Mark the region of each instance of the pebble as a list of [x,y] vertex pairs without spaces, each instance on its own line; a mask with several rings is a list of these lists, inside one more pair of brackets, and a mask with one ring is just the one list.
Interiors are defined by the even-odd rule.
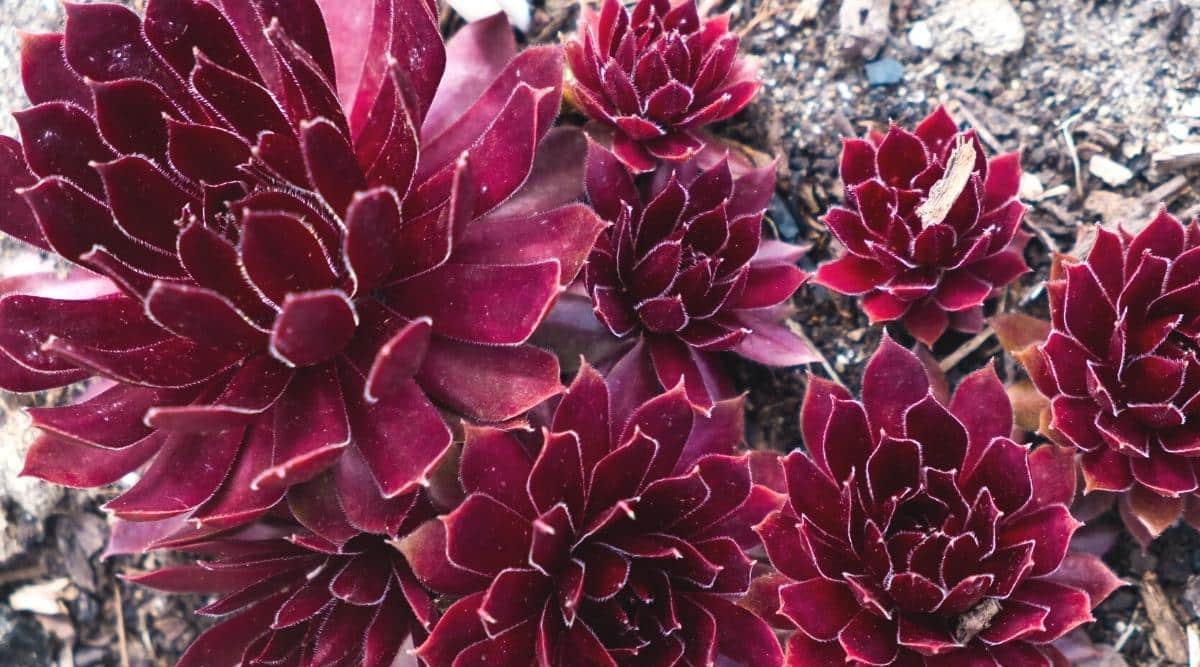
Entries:
[[1102,181],[1111,186],[1116,187],[1123,185],[1133,178],[1133,172],[1124,166],[1102,155],[1096,154],[1089,160],[1088,171]]
[[917,21],[912,24],[908,34],[908,38],[911,45],[919,49],[928,50],[932,48],[933,44],[933,36],[931,31],[927,22],[923,21]]
[[889,24],[890,0],[843,0],[839,9],[838,31],[841,37],[841,46],[844,53],[849,56],[862,58],[868,60],[876,57],[889,38],[890,32]]
[[1021,173],[1018,195],[1020,199],[1027,201],[1034,201],[1040,198],[1044,191],[1044,187],[1040,179],[1034,174],[1027,172]]
[[949,60],[968,48],[977,49],[990,56],[1002,57],[1020,51],[1025,42],[1026,32],[1019,15],[1010,0],[949,0],[940,3],[940,7],[929,19],[933,40],[937,45],[935,52],[941,59]]
[[904,71],[903,65],[898,61],[892,58],[883,58],[866,64],[865,68],[869,86],[885,86],[899,83],[903,77]]
[[773,197],[768,210],[768,215],[774,223],[780,239],[789,242],[794,242],[800,232],[799,224],[785,201],[776,193]]
[[1177,140],[1183,141],[1188,139],[1190,135],[1191,129],[1189,124],[1180,122],[1168,122],[1166,125],[1166,130],[1171,137]]

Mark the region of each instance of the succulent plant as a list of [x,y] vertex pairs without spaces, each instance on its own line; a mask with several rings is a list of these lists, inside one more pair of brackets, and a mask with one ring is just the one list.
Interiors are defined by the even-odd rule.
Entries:
[[1200,501],[1196,494],[1200,481],[1200,297],[1200,223],[1185,225],[1162,210],[1137,234],[1096,228],[1093,244],[1085,259],[1057,256],[1047,286],[1051,316],[1050,331],[1044,342],[1019,354],[1036,388],[1051,401],[1042,416],[1042,430],[1058,442],[1078,450],[1086,490],[1120,493],[1119,510],[1130,531],[1145,545],[1183,515],[1195,520]]
[[973,130],[960,133],[956,123],[940,106],[911,133],[893,124],[885,135],[873,132],[865,139],[844,139],[840,168],[847,205],[831,208],[823,220],[845,250],[841,256],[818,267],[813,281],[841,294],[862,295],[862,307],[873,323],[897,320],[918,340],[930,346],[949,328],[970,333],[979,332],[983,323],[982,302],[1028,270],[1022,254],[1028,235],[1019,229],[1026,208],[1017,198],[1021,172],[1018,152],[988,159]]
[[580,203],[584,141],[578,132],[549,130],[559,107],[562,55],[557,47],[528,48],[519,54],[503,16],[469,25],[444,45],[432,4],[421,0],[379,0],[369,3],[262,0],[214,4],[201,0],[149,0],[144,21],[118,4],[68,4],[64,34],[33,35],[24,41],[22,71],[33,107],[17,114],[23,142],[0,138],[0,229],[78,265],[66,280],[42,274],[11,279],[0,288],[0,385],[14,391],[38,390],[100,376],[90,399],[65,407],[34,410],[34,423],[45,432],[28,455],[26,473],[71,486],[103,485],[151,461],[137,484],[107,506],[126,519],[153,519],[183,513],[209,525],[230,525],[263,513],[291,487],[323,474],[355,480],[388,500],[369,510],[374,522],[418,487],[452,442],[439,407],[482,421],[508,420],[561,390],[555,356],[524,343],[588,254],[603,224]]
[[1012,412],[1005,390],[990,366],[966,376],[946,406],[936,399],[921,361],[886,336],[864,371],[861,402],[831,382],[811,376],[801,413],[801,429],[808,452],[793,451],[784,461],[789,502],[757,526],[772,563],[783,576],[773,579],[778,620],[798,628],[787,643],[790,665],[964,665],[1047,666],[1067,663],[1050,643],[1091,618],[1090,611],[1120,583],[1099,558],[1067,552],[1078,523],[1067,510],[1076,490],[1072,451],[1046,445],[1032,452],[1011,440]]
[[467,498],[452,512],[417,529],[399,543],[419,579],[435,592],[457,597],[415,653],[433,667],[455,664],[528,665],[722,664],[722,660],[764,667],[782,664],[782,651],[768,624],[735,603],[749,586],[753,563],[743,551],[756,542],[750,526],[777,505],[776,495],[753,482],[749,457],[731,455],[742,435],[741,399],[719,403],[708,418],[696,415],[680,386],[642,402],[630,401],[621,386],[584,365],[540,433],[484,428],[468,428],[459,474]]
[[618,0],[603,0],[599,13],[583,5],[576,38],[565,43],[565,52],[573,78],[568,90],[569,97],[584,114],[613,131],[613,151],[624,164],[637,173],[653,170],[660,161],[683,162],[700,150],[706,141],[696,131],[705,125],[731,117],[748,104],[760,88],[756,63],[738,56],[739,36],[728,30],[728,15],[701,19],[696,0],[682,0],[673,6],[670,0],[638,0],[630,11]]
[[[383,536],[358,532],[334,511],[321,513],[313,525],[319,532],[309,529],[285,514],[218,537],[187,529],[177,539],[176,548],[198,555],[198,560],[127,577],[132,581],[159,590],[176,593],[202,593],[216,597],[196,613],[222,619],[201,633],[177,662],[180,667],[213,667],[227,665],[356,665],[362,667],[389,667],[426,636],[438,613],[432,597],[416,579],[399,551]],[[421,498],[415,497],[405,524],[410,528],[431,514]]]
[[731,166],[730,158],[713,158],[710,151],[682,165],[661,167],[655,173],[635,180],[610,151],[594,143],[590,144],[586,175],[586,192],[599,217],[613,224],[600,236],[583,272],[597,318],[615,336],[638,341],[634,354],[648,354],[661,387],[670,388],[683,379],[690,400],[706,408],[731,393],[718,353],[731,352],[775,367],[813,362],[814,352],[781,321],[787,313],[787,302],[808,276],[794,264],[805,248],[762,238],[762,218],[774,190],[774,167]]

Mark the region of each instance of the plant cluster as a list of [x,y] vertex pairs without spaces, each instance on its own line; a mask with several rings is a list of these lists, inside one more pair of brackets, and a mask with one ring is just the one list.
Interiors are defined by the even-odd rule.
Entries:
[[[581,12],[578,35],[559,46],[519,47],[503,14],[470,23],[444,41],[433,0],[148,0],[143,17],[115,4],[69,4],[63,33],[24,36],[20,71],[32,107],[17,114],[21,140],[0,136],[0,230],[72,264],[70,271],[0,279],[0,388],[27,393],[87,381],[73,403],[29,411],[38,430],[24,473],[74,488],[136,480],[105,506],[115,517],[110,554],[180,551],[188,560],[129,578],[160,590],[212,595],[198,613],[219,618],[181,657],[181,666],[421,664],[428,667],[617,665],[1063,665],[1057,643],[1121,583],[1095,555],[1071,551],[1078,470],[1086,493],[1108,494],[1143,544],[1180,518],[1200,517],[1200,229],[1161,213],[1139,232],[1098,230],[1086,258],[1056,257],[1048,287],[1051,323],[1015,315],[992,323],[1030,375],[1047,444],[1032,447],[993,368],[970,373],[951,394],[933,366],[886,335],[864,371],[860,395],[810,374],[799,419],[805,449],[782,455],[743,448],[743,400],[725,366],[730,356],[787,368],[818,358],[789,319],[806,249],[763,234],[775,173],[705,128],[745,108],[761,86],[725,16],[702,17],[695,0],[606,0]],[[846,201],[824,217],[843,254],[817,268],[813,282],[860,299],[872,323],[893,322],[928,346],[949,330],[979,332],[986,301],[1025,272],[1019,155],[991,157],[939,107],[912,132],[899,127],[843,142],[841,169]],[[589,121],[559,116],[564,98]]]

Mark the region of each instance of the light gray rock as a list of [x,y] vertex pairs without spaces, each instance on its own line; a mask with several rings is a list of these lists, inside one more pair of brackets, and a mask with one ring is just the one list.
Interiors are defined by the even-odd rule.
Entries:
[[1018,14],[1010,0],[943,0],[934,4],[934,9],[926,22],[931,33],[934,53],[943,60],[951,60],[968,48],[990,56],[1003,57],[1020,51],[1025,42],[1026,32]]
[[1133,178],[1133,172],[1123,165],[1116,162],[1105,156],[1098,154],[1091,157],[1088,164],[1088,172],[1110,186],[1117,187],[1123,185]]

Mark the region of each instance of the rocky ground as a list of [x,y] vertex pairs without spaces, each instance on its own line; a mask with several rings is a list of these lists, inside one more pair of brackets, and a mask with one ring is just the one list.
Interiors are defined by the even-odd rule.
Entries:
[[[889,120],[911,126],[940,102],[957,118],[976,128],[990,151],[1021,150],[1027,175],[1022,194],[1030,205],[1027,230],[1035,235],[1026,256],[1035,270],[1011,288],[992,308],[1045,314],[1044,283],[1051,253],[1070,251],[1080,228],[1090,222],[1137,224],[1161,201],[1177,216],[1200,215],[1200,74],[1200,0],[1119,1],[1087,0],[703,0],[703,5],[730,12],[748,50],[762,59],[765,93],[724,131],[752,148],[781,156],[779,193],[770,217],[781,238],[813,242],[812,263],[831,257],[833,250],[819,216],[841,197],[836,168],[840,137],[885,128]],[[118,579],[120,572],[153,565],[150,559],[102,561],[98,558],[108,527],[98,507],[111,493],[66,492],[16,476],[28,434],[19,407],[58,400],[59,396],[0,397],[0,665],[170,665],[199,627],[188,612],[197,601],[151,594]],[[1095,666],[1200,664],[1200,536],[1184,528],[1172,529],[1145,552],[1117,532],[1115,517],[1100,517],[1093,538],[1112,545],[1105,558],[1132,585],[1117,592],[1095,612],[1098,620],[1078,642],[1078,660]],[[850,301],[811,286],[798,294],[796,318],[826,358],[816,373],[834,375],[855,389],[862,366],[880,337]],[[803,389],[803,369],[769,371],[744,365],[735,369],[750,398],[747,440],[755,447],[788,450],[797,444],[796,412]],[[14,130],[7,112],[21,106],[15,29],[46,30],[61,21],[57,0],[0,0],[0,131]],[[932,351],[953,380],[1001,353],[989,329],[979,336],[949,336]],[[573,0],[537,0],[528,41],[557,41],[559,31],[573,29],[577,9]],[[27,271],[44,261],[0,240],[0,275]],[[1017,372],[1009,359],[998,364],[1011,378]]]

